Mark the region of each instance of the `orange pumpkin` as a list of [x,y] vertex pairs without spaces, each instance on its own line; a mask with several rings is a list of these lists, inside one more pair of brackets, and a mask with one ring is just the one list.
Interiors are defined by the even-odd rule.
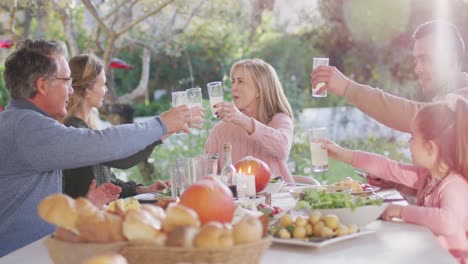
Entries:
[[224,223],[231,223],[234,216],[235,207],[232,192],[228,187],[213,177],[205,177],[205,178],[196,182],[187,188],[180,197],[180,204],[181,204],[190,208],[197,212],[202,225],[212,221]]
[[261,160],[251,156],[247,156],[237,162],[235,166],[237,172],[240,172],[252,175],[255,175],[255,184],[257,193],[265,189],[268,184],[270,180],[271,174],[269,167],[266,163]]

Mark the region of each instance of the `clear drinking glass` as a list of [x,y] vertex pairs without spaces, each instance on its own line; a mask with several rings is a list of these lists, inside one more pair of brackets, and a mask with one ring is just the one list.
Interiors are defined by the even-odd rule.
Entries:
[[[200,106],[198,107],[203,107],[202,102],[202,93],[201,88],[191,88],[186,90],[187,93],[188,107],[192,108],[193,107]],[[203,125],[203,122],[201,117],[199,116],[193,116],[192,118],[192,122],[195,124],[199,125]]]
[[173,165],[171,173],[171,186],[172,198],[176,199],[179,196],[195,181],[195,176],[194,172],[195,166],[194,159],[190,158],[180,158],[176,159]]
[[196,157],[195,158],[195,175],[194,179],[197,181],[207,176],[217,175],[218,167],[218,154],[203,154]]
[[[175,107],[188,104],[188,100],[187,93],[186,91],[175,91],[177,92],[172,92],[172,107]],[[174,134],[184,134],[184,131],[178,131]]]
[[313,172],[322,172],[328,170],[328,155],[327,150],[321,147],[321,140],[327,139],[327,127],[323,127],[319,128],[312,128],[308,130],[310,147],[312,167]]
[[217,117],[216,116],[215,114],[217,109],[214,108],[215,103],[216,104],[224,101],[223,93],[222,82],[218,81],[214,82],[211,82],[207,84],[208,91],[210,104],[213,117]]
[[[327,95],[327,91],[323,91],[322,93],[318,93],[318,90],[326,84],[322,82],[317,84],[316,87],[312,87],[312,96],[315,97],[326,97]],[[318,66],[323,65],[328,66],[329,64],[329,58],[313,58],[313,69],[316,69]]]

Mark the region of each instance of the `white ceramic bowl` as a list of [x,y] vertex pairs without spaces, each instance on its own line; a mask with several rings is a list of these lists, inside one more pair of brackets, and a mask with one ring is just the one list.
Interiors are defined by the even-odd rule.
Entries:
[[384,211],[388,204],[384,203],[379,206],[375,205],[371,205],[359,207],[355,208],[354,210],[350,208],[330,209],[302,209],[308,214],[314,211],[320,211],[323,215],[332,214],[337,215],[341,223],[346,224],[355,224],[359,226],[359,227],[363,227],[372,222],[378,219]]
[[303,194],[306,190],[313,189],[318,190],[322,190],[324,189],[323,186],[315,185],[307,185],[305,186],[291,187],[288,189],[289,193],[293,196],[293,198],[297,200],[300,199],[301,194]]
[[270,193],[271,194],[278,193],[285,184],[284,182],[278,182],[274,183],[268,183],[268,184],[264,190],[262,192]]

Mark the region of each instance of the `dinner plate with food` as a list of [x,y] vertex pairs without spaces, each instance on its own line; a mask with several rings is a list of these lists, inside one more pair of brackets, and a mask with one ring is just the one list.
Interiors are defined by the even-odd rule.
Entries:
[[353,195],[363,195],[365,196],[375,194],[376,191],[380,190],[380,187],[376,186],[373,186],[367,183],[363,183],[359,181],[355,180],[350,177],[346,177],[343,181],[336,182],[332,184],[331,185],[331,186],[335,186],[338,188],[345,188],[350,189],[350,193]]
[[283,215],[268,229],[274,243],[318,248],[349,239],[374,233],[375,230],[360,228],[355,224],[342,224],[338,216],[330,214],[325,215],[318,211],[313,211],[306,215],[303,214],[297,215],[293,213],[287,213]]

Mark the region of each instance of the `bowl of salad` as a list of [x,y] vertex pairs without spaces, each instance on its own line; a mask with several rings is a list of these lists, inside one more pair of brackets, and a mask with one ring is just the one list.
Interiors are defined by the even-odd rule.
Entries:
[[263,191],[264,192],[272,194],[278,193],[285,184],[281,178],[274,178],[273,180],[272,178],[266,187]]
[[343,224],[355,224],[362,227],[378,219],[386,208],[387,204],[384,204],[382,199],[378,198],[373,198],[355,197],[348,193],[344,192],[339,192],[331,193],[326,191],[312,190],[306,190],[304,194],[296,204],[296,210],[301,210],[308,214],[312,213],[314,211],[319,211],[324,215],[332,214],[337,216]]

